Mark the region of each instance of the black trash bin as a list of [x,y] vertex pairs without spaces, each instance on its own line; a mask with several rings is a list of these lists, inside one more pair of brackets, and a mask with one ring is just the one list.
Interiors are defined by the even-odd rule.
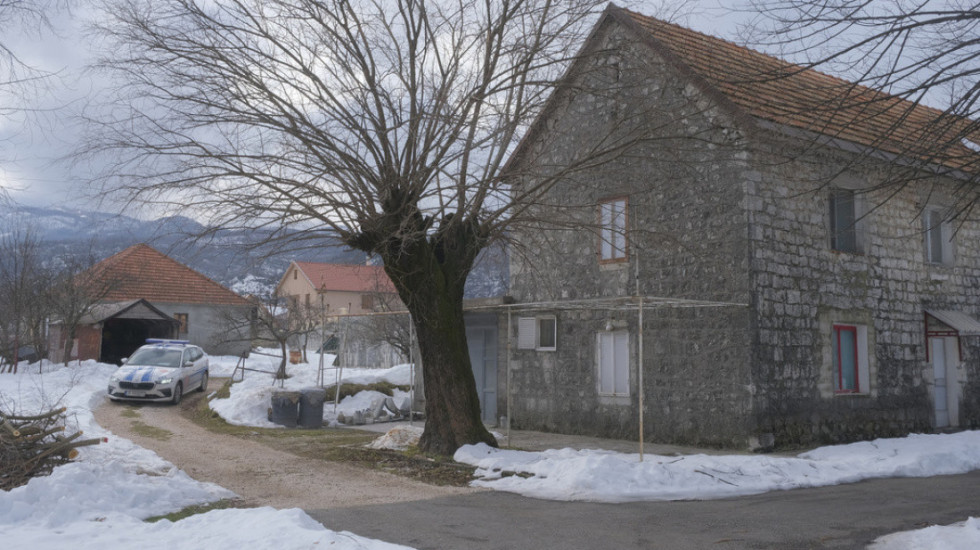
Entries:
[[318,428],[322,427],[324,402],[326,397],[326,390],[322,388],[306,388],[301,391],[299,411],[299,426],[306,428]]
[[273,392],[271,400],[272,404],[271,416],[270,420],[274,423],[288,427],[296,427],[299,413],[300,392],[279,390]]

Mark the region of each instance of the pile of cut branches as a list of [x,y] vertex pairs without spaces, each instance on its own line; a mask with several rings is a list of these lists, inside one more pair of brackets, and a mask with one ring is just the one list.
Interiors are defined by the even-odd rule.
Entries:
[[27,483],[31,478],[48,474],[57,466],[73,459],[79,454],[78,447],[100,443],[100,439],[79,440],[82,431],[69,435],[65,435],[64,415],[66,408],[61,408],[33,416],[20,416],[8,414],[0,411],[0,490],[9,490]]

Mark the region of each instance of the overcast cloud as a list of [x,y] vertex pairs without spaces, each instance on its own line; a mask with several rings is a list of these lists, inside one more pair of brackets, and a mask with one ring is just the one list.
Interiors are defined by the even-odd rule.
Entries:
[[[8,118],[0,117],[0,185],[16,203],[33,206],[114,209],[108,204],[99,204],[100,197],[87,185],[90,169],[70,162],[71,153],[79,146],[82,133],[78,117],[89,105],[89,99],[96,97],[104,83],[97,81],[86,68],[96,58],[91,36],[86,35],[85,28],[99,12],[93,7],[72,1],[71,12],[50,13],[52,29],[3,29],[0,40],[27,64],[53,75],[45,81],[45,86],[14,96],[0,88],[0,103],[21,105],[25,109]],[[717,0],[638,0],[617,3],[647,14],[658,15],[701,31],[732,39],[736,31],[730,8],[719,7]]]

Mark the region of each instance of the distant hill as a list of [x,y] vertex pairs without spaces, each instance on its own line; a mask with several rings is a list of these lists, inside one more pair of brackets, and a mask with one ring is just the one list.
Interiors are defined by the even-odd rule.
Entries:
[[[200,240],[192,237],[203,234],[207,228],[190,218],[175,216],[146,221],[122,215],[94,211],[0,205],[0,233],[19,227],[34,227],[43,243],[45,258],[52,261],[66,253],[78,254],[100,259],[107,257],[133,244],[144,242],[241,294],[259,294],[272,290],[291,260],[357,264],[366,261],[366,255],[325,239],[324,246],[315,249],[285,250],[279,245],[251,246],[267,235],[259,232],[220,230]],[[467,283],[467,297],[484,297],[501,295],[507,291],[507,257],[500,251],[495,251],[480,262]]]

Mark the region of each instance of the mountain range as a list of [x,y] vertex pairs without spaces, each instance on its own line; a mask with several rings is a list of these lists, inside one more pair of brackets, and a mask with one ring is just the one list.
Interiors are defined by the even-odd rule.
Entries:
[[[40,242],[43,260],[52,261],[66,253],[89,256],[98,261],[137,243],[146,243],[182,263],[241,294],[264,294],[274,289],[291,260],[314,262],[355,264],[367,261],[365,253],[351,249],[325,238],[322,247],[290,250],[281,244],[260,244],[268,234],[262,231],[228,230],[209,228],[188,217],[174,216],[150,220],[92,210],[3,205],[0,209],[0,234],[28,228],[35,231]],[[467,283],[466,297],[485,297],[502,295],[506,292],[508,279],[506,255],[492,250],[475,268]]]

